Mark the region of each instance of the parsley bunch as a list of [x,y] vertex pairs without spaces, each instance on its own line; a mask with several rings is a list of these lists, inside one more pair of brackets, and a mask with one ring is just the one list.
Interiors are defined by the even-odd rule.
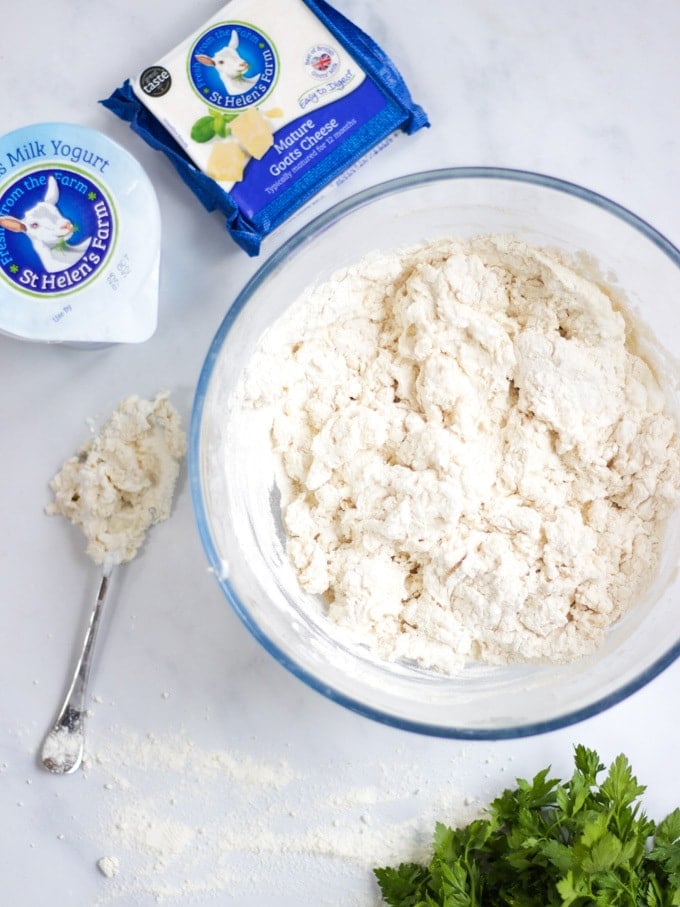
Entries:
[[578,744],[574,752],[575,772],[566,783],[549,777],[549,767],[538,773],[531,783],[518,778],[516,790],[507,790],[491,804],[487,816],[457,830],[438,823],[434,835],[432,858],[428,866],[412,863],[374,870],[385,902],[392,907],[571,907],[678,907],[680,903],[680,807],[658,824],[646,817],[638,801],[645,788],[638,783],[624,754],[615,758],[601,783],[598,778],[605,769],[597,753]]

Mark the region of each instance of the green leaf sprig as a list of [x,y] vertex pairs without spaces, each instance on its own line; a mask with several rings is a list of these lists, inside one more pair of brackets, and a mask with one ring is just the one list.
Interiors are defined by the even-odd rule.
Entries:
[[432,856],[428,866],[410,862],[374,870],[385,903],[392,907],[596,907],[680,907],[680,809],[676,809],[658,824],[647,818],[638,801],[646,789],[638,783],[624,754],[615,758],[601,783],[598,779],[606,769],[596,752],[578,744],[574,750],[575,771],[566,783],[549,777],[550,768],[542,770],[529,782],[518,778],[516,790],[506,790],[490,805],[487,816],[456,830],[438,822],[434,833]]
[[237,117],[239,113],[229,113],[215,109],[210,109],[210,112],[204,116],[199,118],[193,125],[190,133],[192,140],[201,143],[205,143],[215,137],[225,138],[230,132],[229,123]]

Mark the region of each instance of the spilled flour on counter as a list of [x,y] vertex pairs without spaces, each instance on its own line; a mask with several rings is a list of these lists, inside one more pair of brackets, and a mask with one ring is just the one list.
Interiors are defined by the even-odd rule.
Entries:
[[67,460],[50,484],[55,499],[47,507],[47,514],[62,514],[82,529],[87,541],[87,553],[95,563],[111,566],[124,563],[134,558],[151,526],[169,517],[181,460],[186,450],[186,437],[181,427],[178,413],[169,401],[167,393],[160,393],[151,401],[132,395],[125,398],[102,427],[101,432],[82,445],[75,456]]
[[111,728],[106,740],[88,756],[85,776],[89,784],[104,782],[98,845],[113,855],[98,861],[99,871],[115,868],[97,905],[176,903],[204,905],[214,903],[259,907],[277,891],[277,904],[337,907],[340,890],[343,907],[376,907],[380,900],[371,869],[404,859],[425,860],[429,853],[434,822],[442,819],[462,825],[481,814],[486,797],[498,792],[497,770],[488,774],[496,779],[473,802],[462,793],[465,761],[460,747],[446,759],[441,774],[409,762],[398,747],[391,762],[360,759],[360,764],[338,757],[317,766],[316,780],[281,758],[256,759],[246,752],[201,747],[181,734],[142,734],[121,727]]
[[680,449],[675,425],[655,375],[635,350],[635,334],[604,288],[578,274],[559,254],[506,236],[485,236],[466,241],[442,240],[401,251],[375,253],[303,295],[265,337],[237,391],[239,404],[271,414],[271,439],[278,466],[288,555],[304,591],[322,596],[329,620],[385,660],[406,659],[447,672],[457,672],[469,658],[495,663],[538,660],[569,661],[590,652],[637,597],[657,565],[665,518],[680,499]]
[[112,878],[118,874],[120,866],[118,858],[114,856],[109,856],[98,859],[97,866],[100,872],[107,878]]

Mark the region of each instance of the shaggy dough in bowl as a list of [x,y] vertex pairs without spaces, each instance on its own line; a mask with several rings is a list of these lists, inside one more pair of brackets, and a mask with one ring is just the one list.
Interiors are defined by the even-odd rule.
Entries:
[[656,567],[665,520],[680,498],[680,449],[676,428],[653,370],[636,352],[634,327],[603,285],[580,275],[559,253],[506,236],[483,236],[467,241],[441,240],[400,251],[375,253],[304,294],[264,338],[238,389],[239,406],[263,408],[271,419],[271,440],[278,464],[288,555],[303,589],[323,597],[328,618],[384,659],[405,659],[453,673],[469,658],[491,662],[575,659],[591,651],[636,598]]

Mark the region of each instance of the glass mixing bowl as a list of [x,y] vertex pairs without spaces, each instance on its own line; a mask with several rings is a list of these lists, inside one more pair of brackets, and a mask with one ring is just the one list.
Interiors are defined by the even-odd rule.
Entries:
[[340,643],[323,617],[320,602],[300,590],[287,558],[267,435],[246,425],[227,403],[262,334],[309,285],[317,284],[374,249],[390,249],[438,237],[510,232],[536,245],[549,245],[592,256],[610,285],[625,295],[628,309],[642,326],[641,350],[655,361],[672,411],[677,415],[679,395],[674,363],[679,357],[680,252],[652,227],[614,202],[576,185],[533,173],[485,168],[466,168],[426,172],[391,181],[353,196],[320,215],[279,248],[261,267],[232,304],[210,347],[197,386],[190,433],[189,470],[196,520],[208,561],[225,596],[248,629],[277,660],[317,691],[364,715],[404,729],[452,738],[497,739],[524,736],[555,729],[594,715],[641,688],[680,654],[677,565],[680,548],[680,521],[677,514],[669,520],[658,574],[644,596],[608,633],[596,653],[569,664],[517,664],[497,666],[469,663],[457,676],[445,676],[406,664],[381,662],[361,649]]

